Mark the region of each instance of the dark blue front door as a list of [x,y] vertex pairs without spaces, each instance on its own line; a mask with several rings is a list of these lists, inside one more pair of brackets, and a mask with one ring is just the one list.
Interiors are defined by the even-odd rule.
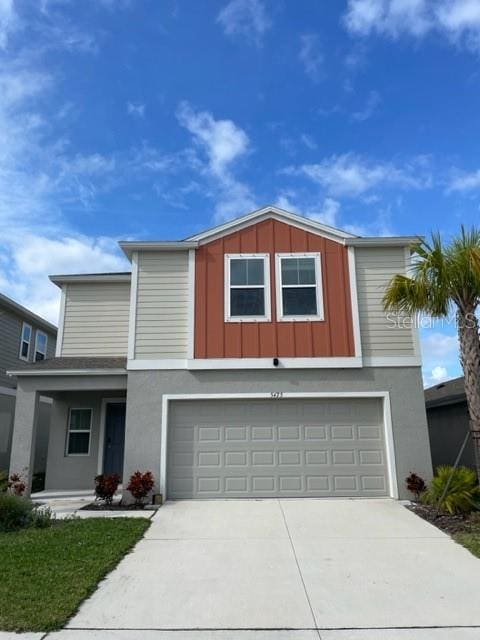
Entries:
[[125,415],[126,403],[108,403],[106,411],[105,440],[103,473],[107,474],[118,473],[122,478],[123,470],[125,432]]

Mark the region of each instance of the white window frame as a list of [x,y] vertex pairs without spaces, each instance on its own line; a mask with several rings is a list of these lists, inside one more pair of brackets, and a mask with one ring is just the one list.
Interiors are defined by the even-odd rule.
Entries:
[[[322,276],[321,255],[319,252],[305,252],[301,253],[276,253],[276,286],[277,308],[277,320],[281,322],[313,322],[324,321],[323,286]],[[315,315],[304,316],[300,315],[296,316],[285,316],[283,312],[283,297],[282,295],[283,287],[290,288],[297,288],[301,287],[310,288],[315,285],[283,285],[282,280],[282,258],[314,258],[315,266],[315,276],[316,280],[315,287],[316,292],[317,314]]]
[[[33,329],[31,325],[26,322],[22,322],[22,327],[20,341],[19,357],[22,361],[29,362],[30,355],[31,349],[31,345],[33,334]],[[27,356],[22,356],[22,348],[24,342],[28,342],[28,347]],[[30,340],[24,340],[24,333],[25,327],[29,327],[30,331]]]
[[[271,322],[271,303],[270,280],[270,255],[267,253],[240,253],[236,254],[225,254],[224,296],[225,308],[225,322],[247,323],[264,322]],[[264,292],[264,315],[260,316],[231,316],[230,279],[230,267],[232,259],[262,259],[264,266],[264,282],[263,286]],[[262,285],[232,285],[236,288],[261,288]]]
[[[44,356],[43,360],[44,359],[45,360],[47,356],[48,340],[48,336],[45,332],[38,330],[36,332],[35,340],[34,361],[35,362],[37,362],[36,357],[38,352]],[[39,335],[44,336],[45,338],[45,349],[46,350],[42,351],[38,348],[38,339]]]
[[[92,435],[93,415],[93,407],[70,407],[68,413],[67,432],[65,454],[68,457],[85,457],[90,456],[91,448]],[[70,453],[69,450],[70,433],[89,433],[88,449],[88,453]],[[90,422],[89,429],[75,430],[71,430],[71,413],[76,410],[90,410]]]

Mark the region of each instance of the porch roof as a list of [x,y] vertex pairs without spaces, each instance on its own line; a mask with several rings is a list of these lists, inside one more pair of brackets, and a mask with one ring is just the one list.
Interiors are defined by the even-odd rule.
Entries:
[[55,357],[28,365],[19,370],[15,370],[7,371],[8,375],[14,375],[18,377],[24,376],[51,375],[125,375],[127,361],[126,357]]

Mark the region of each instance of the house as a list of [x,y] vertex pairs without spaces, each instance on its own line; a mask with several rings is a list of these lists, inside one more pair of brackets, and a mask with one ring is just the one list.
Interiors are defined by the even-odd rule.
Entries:
[[428,478],[432,472],[420,367],[420,353],[416,332],[408,319],[383,313],[382,293],[392,275],[408,270],[412,237],[361,238],[271,206],[179,241],[119,242],[132,264],[131,273],[51,276],[51,280],[63,290],[56,357],[10,373],[19,379],[11,465],[13,470],[30,467],[39,394],[54,399],[46,475],[47,489],[90,489],[98,472],[119,472],[125,480],[137,469],[155,473],[156,489],[168,499],[234,497],[300,496],[405,497],[404,478],[412,470]]
[[[467,404],[463,376],[455,379],[438,384],[425,390],[425,401],[433,468],[442,465],[453,465],[459,453],[466,436],[469,431],[469,414]],[[472,442],[469,438],[458,464],[475,469],[475,456]]]
[[[4,295],[0,293],[0,472],[7,472],[9,467],[11,442],[15,408],[16,388],[16,380],[6,373],[7,369],[21,369],[34,362],[42,361],[54,355],[57,331],[56,327]],[[43,398],[39,406],[38,433],[36,440],[33,468],[36,473],[41,473],[45,471],[51,406],[51,400]]]

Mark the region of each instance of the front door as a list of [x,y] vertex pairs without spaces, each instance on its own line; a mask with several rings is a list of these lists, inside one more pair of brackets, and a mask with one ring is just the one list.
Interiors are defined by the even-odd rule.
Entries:
[[126,404],[112,402],[107,404],[106,411],[105,436],[104,461],[103,467],[105,475],[115,473],[122,477],[123,473],[124,450],[125,434],[125,416]]

